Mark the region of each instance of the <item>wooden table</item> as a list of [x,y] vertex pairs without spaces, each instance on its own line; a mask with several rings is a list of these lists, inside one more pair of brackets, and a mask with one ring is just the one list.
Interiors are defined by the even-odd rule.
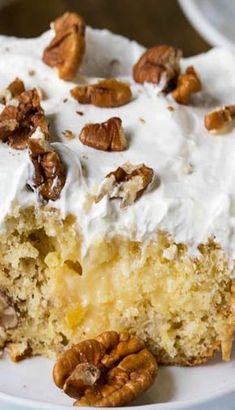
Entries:
[[74,10],[83,15],[89,25],[99,28],[107,28],[115,32],[136,40],[146,46],[151,46],[156,44],[165,43],[175,45],[183,49],[185,55],[191,55],[208,50],[209,46],[197,33],[190,25],[184,16],[176,0],[16,0],[0,11],[0,33],[25,37],[36,36],[48,28],[50,21],[53,21],[55,17],[68,10]]

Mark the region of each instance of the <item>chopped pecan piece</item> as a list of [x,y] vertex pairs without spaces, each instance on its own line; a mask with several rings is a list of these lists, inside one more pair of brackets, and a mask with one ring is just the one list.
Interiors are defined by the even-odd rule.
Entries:
[[43,56],[43,60],[48,66],[55,67],[58,69],[59,77],[65,80],[71,80],[75,75],[82,61],[85,49],[85,23],[82,17],[76,13],[66,13],[54,21],[55,36],[51,42],[44,51]]
[[227,130],[231,124],[235,117],[235,105],[229,105],[231,106],[226,106],[213,111],[208,113],[205,117],[204,119],[204,123],[207,130],[213,133],[223,132]]
[[13,82],[9,84],[7,88],[10,92],[13,98],[15,98],[19,96],[19,95],[25,91],[25,87],[23,81],[17,77]]
[[0,291],[0,327],[2,327],[6,330],[8,329],[12,329],[16,327],[18,323],[18,320],[16,312],[14,308],[10,303],[10,302],[8,298],[4,293]]
[[80,140],[83,144],[99,150],[109,151],[121,151],[126,149],[127,145],[126,139],[122,125],[121,119],[117,117],[113,117],[108,120],[102,123],[92,124],[87,124],[82,130],[79,136]]
[[27,148],[29,138],[39,125],[44,133],[48,136],[48,125],[43,110],[40,105],[40,100],[36,89],[31,89],[33,90],[26,91],[20,94],[18,98],[18,105],[16,106],[10,105],[6,106],[0,114],[0,138],[3,142],[7,142],[12,148],[19,149],[23,149]]
[[121,406],[128,403],[145,391],[152,385],[157,374],[157,364],[155,358],[145,346],[144,342],[136,336],[132,336],[126,333],[118,333],[114,331],[108,331],[103,333],[94,339],[83,341],[63,353],[54,367],[53,376],[55,384],[67,394],[77,399],[74,406],[84,406],[107,407]]
[[135,166],[129,163],[122,164],[123,165],[107,175],[102,185],[101,186],[100,191],[95,201],[98,202],[107,194],[110,199],[117,198],[121,199],[121,203],[120,207],[123,208],[130,205],[135,201],[142,195],[144,191],[153,180],[154,173],[153,169],[148,167],[143,164]]
[[129,85],[123,82],[113,79],[109,79],[100,81],[96,84],[87,85],[83,86],[77,86],[71,90],[71,94],[79,103],[84,104],[92,104],[99,107],[116,107],[121,106],[130,102],[132,95]]
[[25,89],[23,81],[18,78],[16,78],[13,82],[9,84],[7,88],[0,90],[0,103],[5,105],[11,102],[11,100],[18,97]]
[[34,189],[36,189],[43,199],[48,200],[52,200],[54,201],[58,199],[63,188],[65,183],[65,170],[63,164],[59,155],[51,146],[46,139],[45,136],[40,128],[37,128],[35,132],[29,139],[29,146],[31,157],[32,162],[34,166],[35,173],[33,182],[28,184]]
[[157,84],[162,84],[163,90],[168,90],[168,88],[171,88],[171,83],[175,83],[176,80],[179,74],[180,69],[179,62],[182,55],[182,51],[178,49],[168,45],[159,45],[161,46],[156,46],[149,49],[143,54],[133,68],[133,77],[136,82],[139,83],[149,82]]
[[185,74],[180,75],[177,81],[177,85],[175,89],[172,93],[172,95],[174,99],[177,103],[186,105],[189,104],[190,100],[192,94],[195,93],[199,92],[201,89],[201,82],[193,66],[189,66],[186,70]]

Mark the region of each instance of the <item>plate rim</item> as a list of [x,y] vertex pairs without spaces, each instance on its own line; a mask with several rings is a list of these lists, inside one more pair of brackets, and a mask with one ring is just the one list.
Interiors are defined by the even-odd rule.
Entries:
[[[196,398],[192,400],[171,402],[146,404],[134,406],[125,406],[125,410],[133,410],[135,407],[146,410],[151,410],[155,409],[164,410],[176,410],[191,409],[202,404],[208,404],[218,399],[222,399],[234,393],[235,393],[235,384],[234,386],[230,386],[226,389],[215,390],[216,392],[211,392],[200,397]],[[0,400],[4,401],[8,403],[16,405],[23,406],[27,409],[34,410],[38,410],[40,407],[40,410],[70,410],[74,407],[72,406],[53,404],[47,402],[43,402],[36,400],[28,399],[11,395],[0,391]],[[87,407],[80,407],[81,410],[87,410]],[[105,409],[112,409],[117,407],[110,408],[106,407]],[[94,409],[94,407],[89,407]]]
[[215,46],[225,46],[230,48],[234,48],[234,44],[214,26],[213,26],[201,11],[195,0],[178,0],[183,12],[188,19],[192,25],[206,40],[210,45]]

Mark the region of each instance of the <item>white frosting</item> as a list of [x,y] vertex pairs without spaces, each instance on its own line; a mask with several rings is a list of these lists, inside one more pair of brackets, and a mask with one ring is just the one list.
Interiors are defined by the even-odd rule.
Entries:
[[[76,79],[76,83],[95,81],[93,77],[105,77],[120,76],[130,82],[134,99],[128,104],[119,108],[109,109],[98,108],[91,105],[80,105],[68,94],[74,84],[60,80],[54,70],[44,64],[41,59],[42,52],[54,34],[50,31],[38,38],[30,40],[0,37],[0,88],[4,88],[17,76],[23,80],[27,88],[37,86],[41,88],[46,96],[42,104],[49,119],[55,148],[59,151],[67,167],[66,184],[58,201],[49,204],[61,210],[63,216],[71,212],[75,214],[84,237],[84,252],[92,241],[107,235],[123,235],[133,239],[141,240],[150,238],[157,230],[167,231],[176,241],[188,244],[192,250],[196,250],[197,245],[214,236],[231,258],[235,258],[235,128],[225,135],[219,136],[211,136],[204,127],[203,118],[206,113],[216,107],[235,102],[235,56],[231,50],[215,49],[206,54],[183,60],[182,68],[192,63],[200,74],[204,90],[194,97],[193,105],[181,106],[172,101],[170,96],[166,97],[158,93],[158,88],[151,84],[142,86],[134,83],[131,77],[132,66],[145,49],[136,43],[105,31],[94,30],[87,28],[87,49],[80,76]],[[105,175],[127,161],[136,164],[143,163],[153,168],[160,180],[160,185],[154,184],[138,201],[125,209],[121,209],[119,200],[108,200],[106,196],[101,202],[92,205],[90,209],[85,206],[87,195],[99,186]],[[32,176],[33,170],[26,151],[16,151],[9,148],[6,144],[0,143],[0,222],[3,226],[4,217],[8,214],[14,201],[24,206],[37,202],[36,194],[31,192],[25,187],[26,183]],[[120,116],[128,139],[128,150],[118,153],[98,151],[83,145],[77,137],[84,124],[91,122],[102,122],[113,116]],[[62,135],[65,130],[70,130],[76,135],[75,139],[69,141]],[[169,104],[174,107],[174,112],[168,109]],[[75,111],[82,111],[84,115],[79,115]],[[31,70],[35,71],[34,76],[30,75]]]

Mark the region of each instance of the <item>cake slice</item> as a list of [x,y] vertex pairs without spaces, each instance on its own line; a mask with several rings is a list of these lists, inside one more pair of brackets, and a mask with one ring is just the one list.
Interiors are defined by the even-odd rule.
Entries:
[[[83,19],[74,14],[67,14],[55,22],[54,27],[40,37],[27,40],[0,36],[0,85],[1,89],[0,140],[0,345],[16,361],[31,355],[41,355],[52,358],[73,344],[107,330],[127,331],[142,338],[156,356],[159,363],[191,366],[205,362],[220,350],[225,361],[230,358],[234,327],[234,256],[235,242],[234,219],[234,154],[235,132],[232,118],[225,134],[211,135],[204,125],[204,117],[216,108],[233,104],[235,57],[230,50],[214,49],[206,54],[182,60],[180,51],[170,47],[154,48],[147,52],[138,44],[104,30],[86,29],[86,50],[83,58],[85,29]],[[18,76],[25,88],[15,95],[8,86]]]

